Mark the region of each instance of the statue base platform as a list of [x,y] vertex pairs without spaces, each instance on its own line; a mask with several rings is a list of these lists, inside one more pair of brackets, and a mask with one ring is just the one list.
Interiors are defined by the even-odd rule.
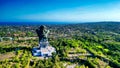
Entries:
[[47,57],[51,57],[53,52],[56,52],[55,48],[49,45],[48,41],[46,42],[40,42],[39,46],[38,47],[34,47],[32,50],[32,55],[34,56]]

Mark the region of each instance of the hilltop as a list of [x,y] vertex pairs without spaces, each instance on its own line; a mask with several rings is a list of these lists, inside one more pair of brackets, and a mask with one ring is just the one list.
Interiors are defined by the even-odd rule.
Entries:
[[[38,39],[37,35],[35,31],[40,25],[1,25],[0,28],[0,38],[2,38],[1,42],[0,43],[0,67],[8,67],[25,68],[23,67],[30,68],[34,68],[39,67],[46,68],[59,68],[64,67],[62,68],[74,67],[79,68],[79,67],[83,68],[87,67],[92,68],[108,68],[112,67],[115,68],[119,68],[120,66],[120,23],[118,22],[94,22],[92,23],[86,23],[70,24],[52,25],[48,25],[46,24],[47,27],[50,31],[49,37],[48,39],[51,45],[56,48],[57,52],[56,54],[53,54],[53,57],[48,59],[41,59],[38,57],[33,57],[31,53],[31,51],[32,47],[37,46],[38,46]],[[10,40],[6,37],[10,37],[14,39]]]

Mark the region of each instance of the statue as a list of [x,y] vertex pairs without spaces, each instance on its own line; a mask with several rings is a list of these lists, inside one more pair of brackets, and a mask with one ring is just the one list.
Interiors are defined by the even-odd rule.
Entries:
[[40,29],[36,29],[37,34],[39,38],[39,42],[42,40],[48,40],[47,37],[49,32],[50,31],[46,29],[46,26],[42,25],[38,28]]
[[48,36],[49,30],[48,31],[44,25],[42,25],[37,29],[36,30],[37,34],[39,37],[39,42],[38,47],[33,47],[32,50],[32,54],[33,56],[46,57],[51,57],[53,52],[56,52],[55,48],[53,47],[49,44],[47,36]]

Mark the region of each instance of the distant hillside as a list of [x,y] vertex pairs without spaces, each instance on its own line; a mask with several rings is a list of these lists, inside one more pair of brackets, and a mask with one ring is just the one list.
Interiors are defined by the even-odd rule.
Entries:
[[51,25],[55,25],[59,24],[57,25],[64,24],[87,24],[85,25],[89,24],[88,25],[94,24],[92,25],[99,24],[99,25],[102,24],[100,25],[107,24],[120,24],[120,22],[76,22],[78,23],[74,22],[0,22],[0,25],[43,25],[41,24],[46,25],[48,25],[53,24]]

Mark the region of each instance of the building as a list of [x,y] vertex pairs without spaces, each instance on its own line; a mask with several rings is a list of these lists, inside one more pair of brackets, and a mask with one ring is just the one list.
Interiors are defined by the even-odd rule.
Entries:
[[45,57],[49,57],[52,56],[53,51],[54,52],[56,52],[55,48],[51,46],[47,40],[41,40],[38,47],[34,47],[32,50],[32,55],[35,56]]

